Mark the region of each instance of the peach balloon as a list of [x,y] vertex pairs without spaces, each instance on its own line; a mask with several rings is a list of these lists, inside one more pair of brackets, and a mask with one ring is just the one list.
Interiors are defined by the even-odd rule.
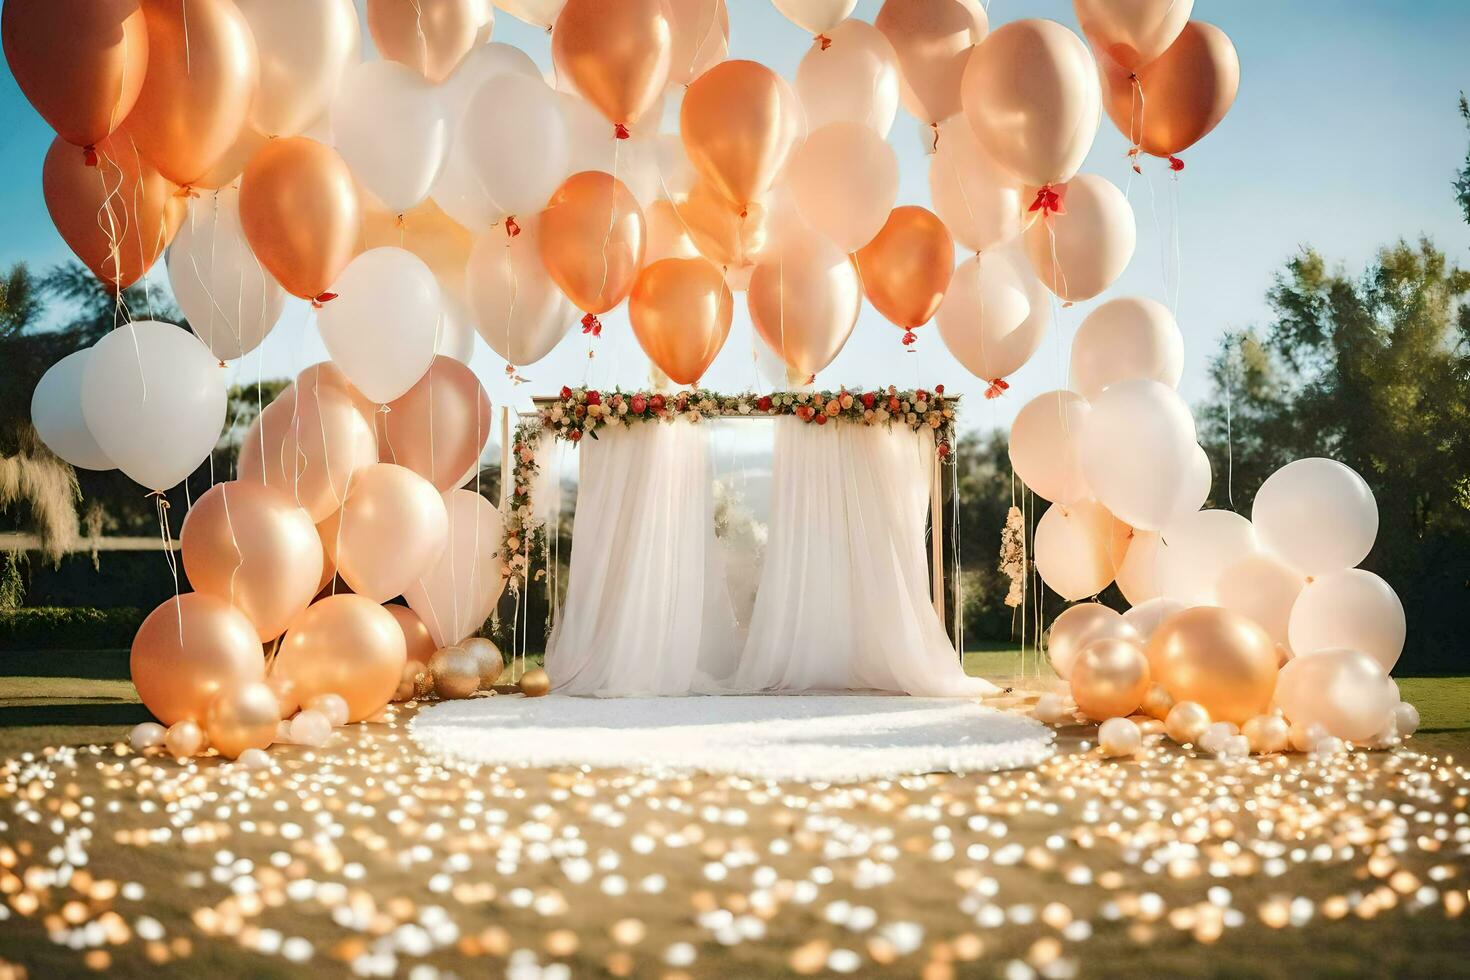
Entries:
[[1081,500],[1069,505],[1055,504],[1045,512],[1035,528],[1033,549],[1036,568],[1046,585],[1065,599],[1073,601],[1098,594],[1112,582],[1114,569],[1109,550],[1113,521],[1112,514],[1094,500]]
[[1331,736],[1364,743],[1376,738],[1386,727],[1399,702],[1397,688],[1380,663],[1368,654],[1353,649],[1331,649],[1296,657],[1282,668],[1276,693],[1279,706],[1294,726],[1321,725]]
[[268,672],[265,682],[275,696],[281,718],[288,718],[299,710],[301,705],[293,682],[283,674],[274,670],[272,664],[272,669]]
[[985,11],[977,0],[886,0],[874,20],[874,26],[886,36],[895,51],[900,66],[902,99],[906,108],[923,122],[934,125],[960,112],[962,78],[972,48],[986,39],[989,28]]
[[1061,612],[1052,622],[1047,635],[1046,654],[1053,669],[1063,679],[1069,679],[1073,663],[1087,645],[1095,639],[1112,638],[1141,642],[1139,635],[1118,612],[1097,602],[1082,602],[1071,606]]
[[1159,569],[1162,540],[1159,532],[1131,529],[1128,543],[1121,558],[1117,563],[1115,577],[1117,586],[1131,606],[1137,606],[1159,596],[1161,592]]
[[774,255],[765,256],[752,273],[747,290],[747,302],[752,322],[763,341],[803,380],[826,367],[844,346],[857,321],[861,300],[861,283],[851,258],[830,242],[810,232],[794,239]]
[[1114,123],[1134,145],[1154,156],[1167,157],[1184,151],[1212,131],[1232,107],[1239,87],[1240,67],[1237,52],[1226,34],[1212,24],[1189,21],[1172,45],[1151,63],[1131,70],[1104,60],[1103,75],[1106,88],[1106,110]]
[[390,701],[398,686],[407,660],[405,639],[396,619],[383,607],[362,595],[338,594],[316,601],[293,625],[281,642],[274,668],[292,681],[303,704],[325,694],[336,694],[348,703],[348,722],[360,721],[374,714]]
[[281,719],[281,707],[273,690],[265,682],[252,682],[221,692],[210,705],[203,723],[211,746],[226,758],[235,759],[249,748],[266,749],[274,741],[278,723]]
[[1134,378],[1149,378],[1177,388],[1183,369],[1184,353],[1182,336],[1171,312],[1161,303],[1148,297],[1130,296],[1110,300],[1094,309],[1083,321],[1073,340],[1070,362],[1071,386],[1086,398],[1094,398],[1113,383]]
[[797,70],[795,86],[809,125],[815,129],[832,122],[849,121],[868,125],[881,137],[887,137],[895,119],[900,99],[900,84],[897,58],[887,38],[871,24],[855,19],[839,21],[831,31],[824,32],[827,42],[814,44],[803,58]]
[[42,185],[47,209],[62,238],[82,262],[114,293],[141,279],[172,240],[187,211],[187,200],[177,195],[177,188],[141,157],[125,131],[103,140],[96,148],[97,166],[88,166],[82,153],[59,137],[53,141],[43,164]]
[[695,245],[690,231],[680,214],[674,201],[660,198],[644,209],[648,240],[645,252],[645,263],[650,264],[668,258],[695,258],[701,254]]
[[640,274],[630,298],[629,315],[634,335],[649,358],[677,385],[696,385],[722,348],[729,333],[733,314],[733,298],[720,269],[703,258],[684,259],[670,258],[648,265]]
[[323,574],[323,555],[316,528],[307,512],[282,491],[261,483],[241,480],[217,484],[198,499],[187,513],[180,537],[184,569],[194,590],[226,600],[250,619],[262,641],[274,640],[307,606],[317,591]]
[[1269,707],[1276,684],[1278,660],[1274,642],[1263,628],[1238,613],[1214,606],[1199,606],[1179,612],[1160,624],[1148,641],[1146,651],[1155,679],[1178,702],[1189,701],[1201,704],[1215,720],[1240,724],[1264,712]]
[[142,623],[131,645],[130,672],[141,702],[165,726],[187,719],[204,720],[211,702],[222,692],[265,678],[264,660],[257,631],[245,616],[222,599],[201,593],[186,593],[161,604]]
[[205,175],[231,148],[246,125],[258,85],[259,68],[254,37],[245,18],[233,0],[142,0],[149,36],[147,73],[127,125],[143,154],[167,178],[184,187]]
[[979,254],[967,260],[954,270],[949,287],[936,315],[939,332],[946,347],[973,376],[992,383],[986,397],[998,397],[1006,390],[998,383],[1018,370],[1036,353],[1051,323],[1051,298],[1021,254],[1009,248],[990,254]]
[[1150,664],[1137,643],[1129,640],[1106,638],[1093,640],[1081,652],[1073,666],[1070,681],[1071,693],[1081,712],[1094,721],[1128,716],[1138,710],[1150,688]]
[[666,13],[669,19],[671,38],[669,84],[688,85],[697,76],[725,59],[727,52],[730,32],[726,0],[666,0]]
[[1194,0],[1074,0],[1074,7],[1082,30],[1097,50],[1127,70],[1136,71],[1152,62],[1165,52],[1185,28],[1193,8]]
[[1080,454],[1082,430],[1091,410],[1087,401],[1069,390],[1042,393],[1022,407],[1012,425],[1009,443],[1009,457],[1017,476],[1037,495],[1054,503],[1069,504],[1089,496],[1090,491],[1083,473]]
[[845,252],[854,252],[866,245],[881,231],[898,196],[899,164],[892,146],[865,124],[836,121],[816,131],[792,153],[784,177],[803,219]]
[[482,495],[467,488],[442,495],[447,519],[446,544],[438,558],[430,563],[404,592],[405,601],[421,619],[438,647],[455,643],[479,629],[490,616],[505,587],[504,560],[501,556],[505,538],[503,519],[498,510]]
[[731,203],[708,180],[697,180],[690,193],[672,203],[677,218],[699,254],[722,268],[740,268],[753,263],[768,244],[768,211],[762,204],[752,203],[743,209]]
[[358,252],[361,235],[361,217],[356,183],[345,162],[334,149],[303,136],[270,140],[255,154],[242,175],[240,206],[241,225],[256,257],[287,291],[298,297],[315,300],[322,295]]
[[473,473],[491,433],[491,404],[479,380],[467,366],[446,356],[436,356],[427,373],[405,394],[389,404],[389,411],[382,416],[384,433],[379,445],[381,461],[401,464],[429,481],[442,493],[462,485],[467,475]]
[[216,190],[236,183],[251,159],[270,138],[247,124],[240,131],[234,143],[204,174],[193,181],[191,186],[197,190]]
[[323,537],[344,581],[355,593],[379,603],[403,594],[439,559],[448,539],[449,522],[443,499],[431,483],[408,468],[392,464],[382,463],[361,468],[351,477],[343,506],[333,517]]
[[390,603],[383,606],[395,619],[404,636],[408,661],[426,664],[438,648],[433,637],[421,618],[407,606],[395,603]]
[[1101,95],[1096,66],[1084,42],[1068,29],[1050,20],[1028,19],[1005,24],[977,46],[966,67],[962,86],[965,112],[981,144],[993,158],[1025,184],[1046,186],[1070,180],[1077,172],[1094,141],[1100,117]]
[[539,244],[542,261],[552,278],[573,303],[595,321],[595,315],[609,311],[622,302],[631,291],[644,257],[646,230],[641,208],[624,183],[602,171],[586,171],[569,176],[553,195],[540,217]]
[[1019,237],[1025,224],[1026,208],[1031,202],[1022,200],[1023,184],[996,161],[981,145],[968,121],[962,117],[955,117],[940,126],[938,143],[929,166],[929,185],[935,210],[960,244],[967,250],[978,253],[989,252]]
[[628,126],[638,121],[657,101],[671,77],[673,34],[664,0],[566,0],[551,33],[552,56],[558,78],[566,80],[616,127],[617,137],[626,138]]
[[526,218],[518,235],[508,238],[501,229],[491,229],[476,241],[467,266],[468,298],[477,331],[495,353],[513,365],[530,365],[548,354],[575,324],[575,308],[555,284],[542,261],[540,247],[541,225],[539,214]]
[[935,315],[947,291],[954,269],[954,243],[945,225],[933,212],[919,206],[902,206],[891,210],[887,221],[875,237],[857,252],[855,258],[865,294],[876,309],[894,325],[907,331],[905,340],[911,339],[913,329],[926,323]]
[[1031,265],[1042,284],[1064,301],[1074,302],[1089,299],[1101,293],[1120,276],[1132,258],[1136,243],[1136,223],[1130,203],[1120,190],[1106,179],[1090,174],[1082,174],[1051,191],[1060,199],[1061,211],[1044,215],[1024,232],[1024,243]]
[[150,61],[147,22],[138,0],[19,0],[6,3],[0,15],[0,29],[5,59],[20,89],[46,122],[68,143],[78,147],[92,147],[113,133],[134,108]]
[[377,50],[383,58],[406,65],[435,85],[447,79],[476,43],[482,25],[483,13],[479,0],[367,0],[366,10],[368,27]]
[[793,106],[796,98],[782,79],[765,66],[753,61],[731,60],[720,63],[695,79],[685,94],[681,107],[680,128],[687,156],[697,172],[712,183],[731,203],[744,210],[771,187],[784,165],[799,133]]

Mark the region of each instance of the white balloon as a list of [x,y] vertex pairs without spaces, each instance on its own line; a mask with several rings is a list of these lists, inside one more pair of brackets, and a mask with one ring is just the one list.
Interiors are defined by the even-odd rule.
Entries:
[[1082,472],[1095,498],[1120,519],[1137,529],[1160,530],[1175,513],[1181,486],[1195,455],[1195,425],[1188,406],[1174,390],[1152,379],[1134,379],[1110,386],[1092,404],[1080,437]]
[[475,632],[490,615],[504,588],[500,551],[503,545],[504,530],[501,514],[488,500],[474,490],[460,489],[443,494],[449,521],[447,543],[441,555],[404,594],[409,606],[418,614],[439,647],[456,643]]
[[[935,211],[945,223],[958,243],[968,250],[979,253],[988,252],[1016,239],[1024,228],[1027,202],[1023,200],[1024,186],[984,150],[964,116],[956,116],[941,125],[929,169],[929,184]],[[1042,289],[1025,258],[1020,256],[1031,279]],[[933,146],[933,131],[926,126],[923,132]]]
[[1178,494],[1172,514],[1164,526],[1166,528],[1175,521],[1189,517],[1202,509],[1208,498],[1212,487],[1213,474],[1208,455],[1197,443],[1193,448],[1189,463],[1181,477]]
[[1304,458],[1287,464],[1268,477],[1257,492],[1251,512],[1265,546],[1307,575],[1319,575],[1356,566],[1367,556],[1375,541],[1380,519],[1373,493],[1359,474],[1339,461],[1325,458]]
[[1009,457],[1017,476],[1037,495],[1058,504],[1069,504],[1089,496],[1090,492],[1082,467],[1082,440],[1091,407],[1084,399],[1069,390],[1042,393],[1022,407],[1013,423],[1009,443]]
[[250,25],[259,59],[259,85],[251,109],[250,125],[265,136],[288,136],[302,133],[326,112],[348,69],[359,62],[361,53],[361,29],[353,0],[237,0],[236,4]]
[[510,239],[502,229],[493,229],[477,238],[467,265],[468,299],[476,330],[493,350],[512,365],[524,366],[543,359],[578,321],[577,311],[552,280],[541,261],[539,251],[539,220],[534,214],[522,224],[520,234]]
[[234,360],[255,349],[277,323],[284,308],[286,293],[256,258],[244,236],[239,218],[239,189],[229,185],[190,201],[189,213],[172,242],[167,261],[170,284],[178,304],[192,328],[219,360]]
[[1397,690],[1378,661],[1363,652],[1351,649],[1333,649],[1298,657],[1288,662],[1279,672],[1274,700],[1294,726],[1320,725],[1330,736],[1365,743],[1381,732],[1399,705]]
[[773,0],[775,7],[789,20],[813,34],[822,34],[831,31],[853,12],[857,0]]
[[802,216],[815,230],[849,254],[871,241],[884,226],[897,198],[899,175],[898,161],[893,148],[869,127],[853,122],[834,122],[814,131],[791,155],[784,174]]
[[428,369],[434,356],[442,308],[441,291],[432,271],[416,255],[396,247],[380,247],[361,253],[347,266],[331,289],[338,297],[323,306],[318,315],[320,333],[331,358],[359,391],[374,403],[385,404],[404,394]]
[[1160,572],[1162,544],[1159,532],[1134,530],[1130,537],[1128,546],[1116,572],[1116,583],[1130,605],[1137,606],[1161,595]]
[[385,205],[388,210],[403,213],[423,201],[438,176],[450,141],[448,113],[435,88],[414,70],[392,61],[373,61],[358,65],[346,74],[331,107],[332,141],[361,184]]
[[1274,641],[1289,652],[1289,624],[1292,607],[1307,581],[1300,573],[1268,554],[1256,554],[1244,558],[1225,569],[1215,586],[1215,595],[1218,605],[1242,614],[1254,621],[1268,632]]
[[1185,604],[1175,599],[1160,596],[1135,605],[1123,614],[1123,618],[1142,638],[1145,643],[1164,621],[1187,608]]
[[473,316],[465,300],[450,290],[440,281],[442,312],[435,340],[435,353],[452,358],[469,366],[474,353],[475,334]]
[[881,137],[888,137],[898,109],[900,88],[897,58],[888,39],[872,25],[860,20],[848,19],[826,32],[831,46],[813,45],[798,66],[795,86],[810,127],[817,128],[839,121],[856,122],[870,127]]
[[1011,249],[972,257],[957,267],[935,317],[939,333],[946,347],[972,375],[987,381],[1003,380],[1021,368],[1039,348],[1050,323],[1050,300],[1047,292],[1021,257]]
[[86,423],[83,411],[83,395],[86,368],[94,351],[90,347],[68,355],[54,364],[43,374],[34,391],[31,403],[32,422],[41,440],[54,454],[75,467],[98,471],[114,469],[115,465],[97,443]]
[[1161,593],[1191,605],[1218,605],[1215,587],[1224,571],[1237,563],[1258,553],[1259,548],[1254,529],[1246,518],[1227,510],[1203,510],[1171,523],[1163,532],[1164,546],[1160,554],[1159,581]]
[[529,24],[545,29],[551,29],[566,0],[495,0],[496,7]]
[[1358,650],[1373,657],[1385,671],[1390,671],[1399,659],[1406,639],[1406,620],[1401,602],[1390,586],[1376,574],[1360,569],[1348,569],[1312,579],[1301,592],[1292,608],[1288,631],[1291,648],[1298,658],[1332,648]]
[[458,65],[452,75],[441,85],[441,92],[453,127],[457,130],[470,99],[486,80],[504,74],[515,74],[542,81],[542,74],[532,58],[519,48],[507,43],[492,42],[473,48]]
[[1036,526],[1033,549],[1037,570],[1048,587],[1069,601],[1075,601],[1101,592],[1113,581],[1113,565],[1110,553],[1113,519],[1104,507],[1092,500],[1082,500],[1070,505],[1055,504],[1046,511]]
[[1138,752],[1142,744],[1142,731],[1137,723],[1126,717],[1114,717],[1102,722],[1098,730],[1098,744],[1104,755],[1111,757],[1133,755]]
[[1084,319],[1073,341],[1071,356],[1071,387],[1091,400],[1112,383],[1135,378],[1149,378],[1177,389],[1183,368],[1183,339],[1172,315],[1163,304],[1147,297],[1124,297],[1101,304]]
[[[467,167],[478,189],[492,202],[494,218],[514,215],[518,219],[540,211],[566,174],[568,155],[567,132],[558,94],[543,82],[517,73],[502,73],[485,80],[473,93],[460,120],[453,147],[454,165]],[[468,226],[478,233],[485,227]]]
[[196,336],[178,326],[154,321],[138,321],[113,330],[95,344],[84,370],[82,400],[84,419],[100,450],[134,481],[150,490],[164,491],[179,483],[208,458],[223,430],[227,411],[226,371]]

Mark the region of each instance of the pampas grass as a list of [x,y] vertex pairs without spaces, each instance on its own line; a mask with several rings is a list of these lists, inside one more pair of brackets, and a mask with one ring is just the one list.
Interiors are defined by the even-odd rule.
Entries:
[[78,504],[81,496],[75,472],[70,465],[48,452],[0,457],[0,511],[19,505],[27,506],[30,513],[29,525],[39,537],[43,553],[54,562],[77,543],[79,532]]

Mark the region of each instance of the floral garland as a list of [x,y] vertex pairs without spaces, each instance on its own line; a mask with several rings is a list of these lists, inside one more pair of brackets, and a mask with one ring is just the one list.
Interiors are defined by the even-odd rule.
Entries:
[[540,471],[536,453],[536,443],[545,426],[542,418],[520,423],[515,429],[511,451],[512,479],[507,513],[503,514],[504,532],[503,552],[505,559],[503,570],[509,589],[518,593],[525,580],[535,539],[543,534],[544,528],[535,518],[532,490]]

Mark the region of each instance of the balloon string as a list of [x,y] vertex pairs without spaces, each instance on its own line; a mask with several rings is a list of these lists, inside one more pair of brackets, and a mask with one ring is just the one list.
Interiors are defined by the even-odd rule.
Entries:
[[415,14],[415,29],[422,59],[423,73],[426,77],[429,73],[429,62],[430,58],[427,38],[422,25],[423,12],[420,0],[410,0],[413,6]]
[[170,505],[163,490],[156,490],[147,495],[154,499],[166,561],[169,567],[174,587],[176,608],[179,612],[179,638],[181,647],[184,641],[177,559],[174,553],[170,529],[167,518]]
[[227,486],[221,486],[221,497],[231,542],[236,553],[237,559],[230,576],[229,599],[231,605],[235,605],[236,585],[237,577],[244,563],[244,556],[233,525],[232,514],[228,499],[229,491]]
[[1175,158],[1171,157],[1170,193],[1171,201],[1171,235],[1174,264],[1174,292],[1171,304],[1171,312],[1178,318],[1182,289],[1182,225],[1180,180],[1177,173],[1183,166],[1174,167]]
[[1162,289],[1166,300],[1171,300],[1171,313],[1173,312],[1171,299],[1172,293],[1168,264],[1168,251],[1167,240],[1164,234],[1160,220],[1157,197],[1152,174],[1145,175],[1150,197],[1150,210],[1157,240],[1159,244],[1159,258]]
[[184,51],[186,58],[186,75],[192,75],[192,57],[190,41],[190,34],[187,9],[189,0],[179,0],[184,40]]
[[1227,341],[1226,352],[1225,379],[1226,383],[1227,463],[1227,500],[1232,511],[1236,510],[1233,498],[1233,405],[1234,367],[1240,357],[1240,336],[1235,337],[1235,348],[1233,352]]

